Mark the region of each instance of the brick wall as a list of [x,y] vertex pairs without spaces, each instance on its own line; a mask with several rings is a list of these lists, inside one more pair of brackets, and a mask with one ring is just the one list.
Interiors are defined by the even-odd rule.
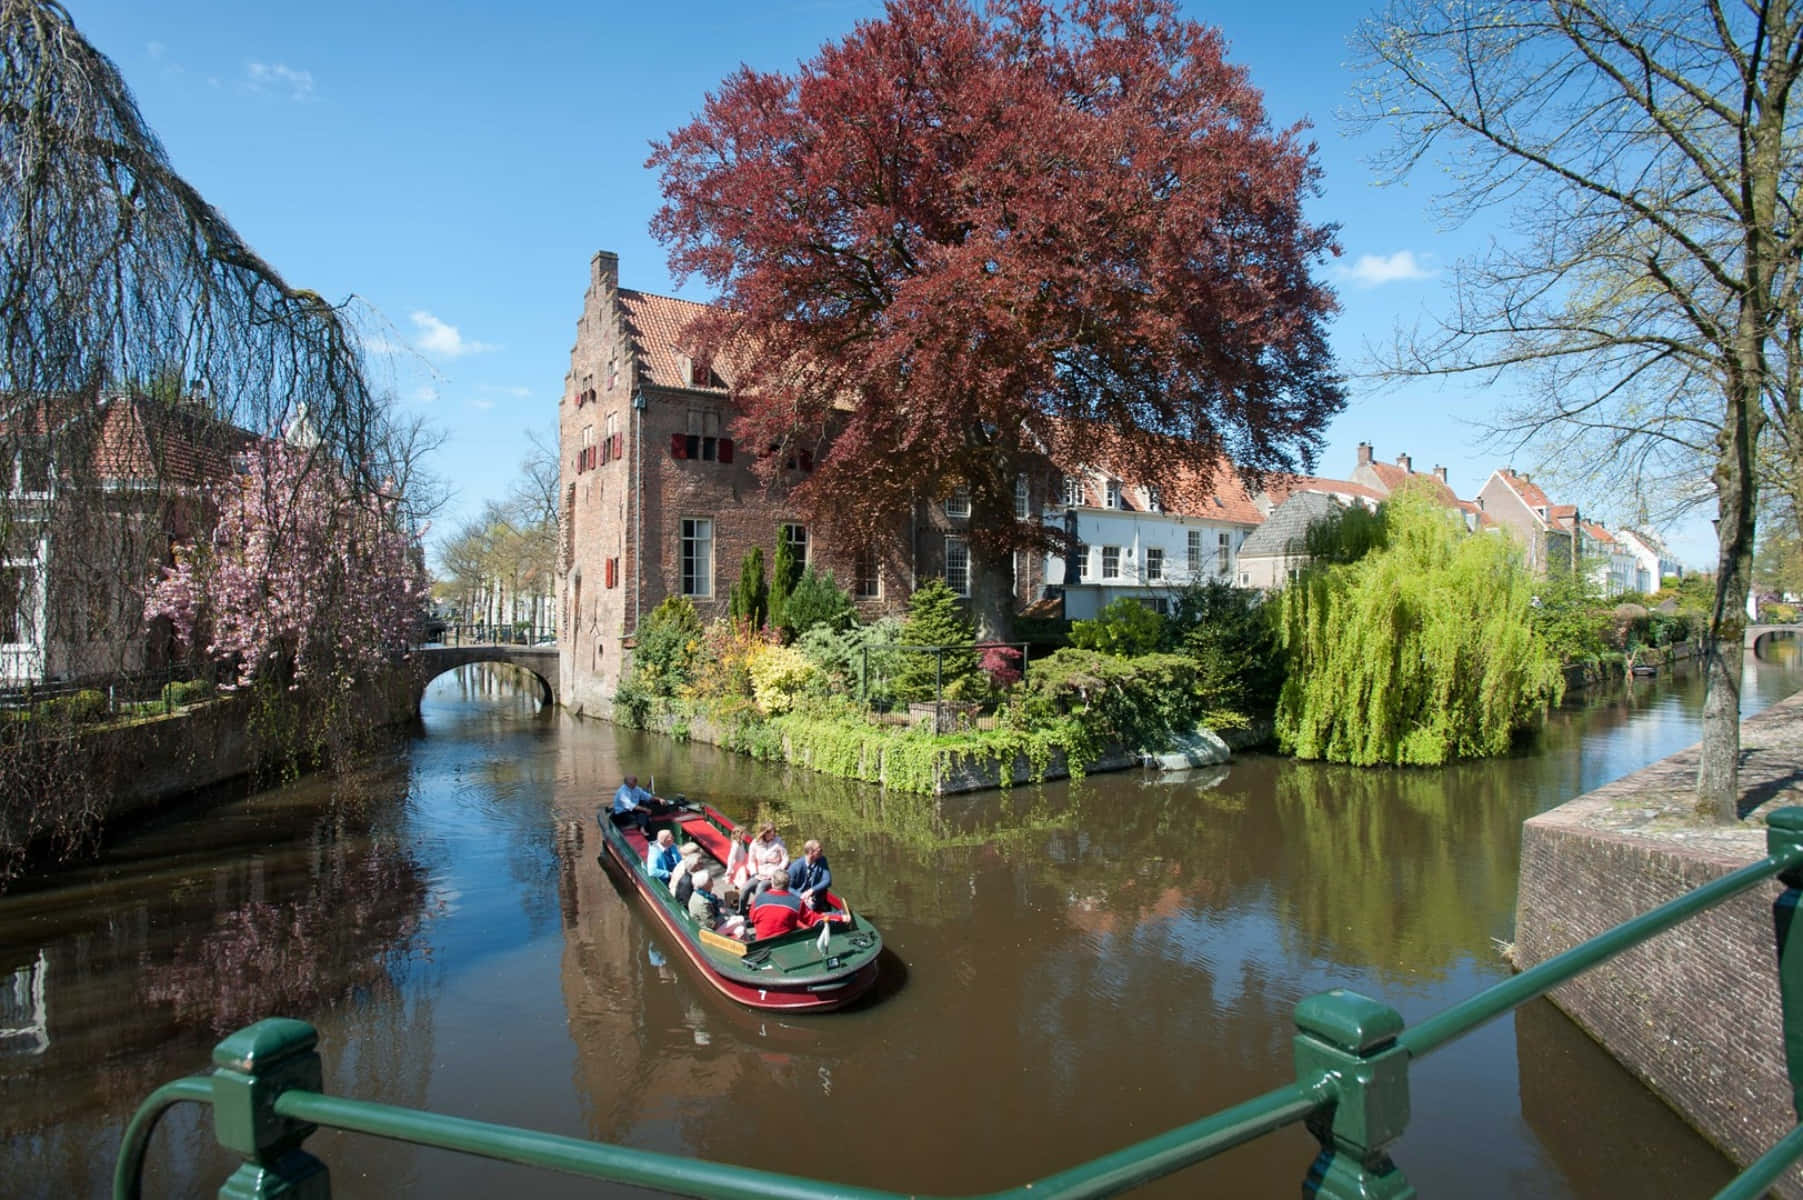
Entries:
[[[1796,1125],[1783,1058],[1771,904],[1781,888],[1774,882],[1740,896],[1594,969],[1551,994],[1554,1002],[1704,1135],[1744,1167]],[[1525,969],[1762,856],[1763,830],[1752,828],[1721,833],[1690,828],[1611,829],[1636,807],[1671,797],[1695,769],[1691,753],[1665,761],[1525,823],[1517,917],[1516,963]],[[1756,741],[1760,722],[1787,721],[1794,726],[1803,709],[1795,699],[1749,721],[1748,741]],[[1781,1194],[1803,1197],[1803,1172],[1792,1171]]]

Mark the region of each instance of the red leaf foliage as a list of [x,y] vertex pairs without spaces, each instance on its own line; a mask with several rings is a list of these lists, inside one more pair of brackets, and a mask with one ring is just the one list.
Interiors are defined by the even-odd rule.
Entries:
[[[1308,224],[1301,211],[1319,176],[1301,127],[1274,132],[1244,69],[1225,63],[1219,31],[1181,18],[1170,0],[999,0],[980,14],[965,0],[890,0],[886,10],[787,75],[740,69],[707,98],[701,115],[652,148],[666,201],[652,223],[678,275],[698,274],[719,289],[722,303],[691,332],[732,366],[741,440],[816,447],[817,470],[793,485],[798,504],[849,534],[871,535],[918,494],[943,494],[958,479],[973,491],[973,535],[996,546],[1030,539],[1013,521],[1014,472],[1040,448],[1061,464],[1101,463],[1099,436],[1116,462],[1155,482],[1162,471],[1230,459],[1252,473],[1311,467],[1326,421],[1345,405],[1323,329],[1336,300],[1311,273],[1335,247],[1332,227]],[[780,473],[787,454],[762,457],[761,470]]]

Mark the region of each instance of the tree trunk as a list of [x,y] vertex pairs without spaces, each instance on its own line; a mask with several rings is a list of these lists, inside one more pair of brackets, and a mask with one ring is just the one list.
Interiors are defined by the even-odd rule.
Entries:
[[1012,494],[1002,495],[999,490],[978,489],[972,499],[969,546],[969,609],[978,642],[1012,640],[1014,607],[1013,551],[994,547],[1013,523]]
[[1717,531],[1719,546],[1715,596],[1705,650],[1706,693],[1694,812],[1700,820],[1729,824],[1739,820],[1740,689],[1743,660],[1746,605],[1751,580],[1757,489],[1753,460],[1759,397],[1738,380],[1730,383],[1729,409],[1719,440],[1720,452],[1715,474],[1718,503]]

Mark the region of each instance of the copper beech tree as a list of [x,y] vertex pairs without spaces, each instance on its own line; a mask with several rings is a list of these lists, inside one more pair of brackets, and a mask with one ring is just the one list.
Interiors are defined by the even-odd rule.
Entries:
[[[1335,248],[1332,229],[1303,218],[1319,173],[1301,129],[1273,130],[1244,69],[1226,63],[1219,32],[1180,17],[1169,0],[1082,0],[1064,5],[1007,0],[978,11],[964,0],[891,0],[884,12],[786,75],[741,68],[708,97],[699,116],[652,148],[666,201],[652,222],[678,276],[698,275],[719,290],[721,304],[690,331],[699,347],[729,361],[740,436],[761,449],[766,478],[787,480],[801,509],[851,542],[872,538],[918,501],[969,489],[972,607],[981,636],[997,635],[1009,622],[1010,551],[1053,545],[1052,532],[1014,514],[1016,472],[1041,453],[1060,465],[1104,464],[1164,490],[1168,501],[1230,462],[1251,473],[1311,466],[1323,426],[1345,403],[1323,329],[1336,301],[1312,273]],[[804,447],[816,469],[787,472]]]

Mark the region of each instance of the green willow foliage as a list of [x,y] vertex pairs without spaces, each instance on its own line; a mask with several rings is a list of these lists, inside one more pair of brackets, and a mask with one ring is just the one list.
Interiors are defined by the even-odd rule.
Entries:
[[1281,750],[1298,757],[1356,764],[1430,765],[1504,753],[1514,734],[1564,693],[1559,660],[1530,622],[1533,582],[1515,545],[1504,537],[1468,535],[1448,512],[1420,494],[1404,490],[1385,505],[1383,545],[1355,563],[1313,567],[1281,595],[1280,637],[1291,667],[1277,707],[1277,733]]

